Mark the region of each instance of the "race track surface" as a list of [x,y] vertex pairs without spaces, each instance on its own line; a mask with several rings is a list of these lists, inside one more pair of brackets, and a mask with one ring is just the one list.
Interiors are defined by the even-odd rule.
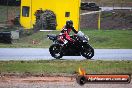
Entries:
[[[40,48],[0,48],[0,60],[6,60],[4,61],[13,60],[51,60],[55,58],[52,57],[51,56],[48,49]],[[132,49],[95,49],[95,56],[91,59],[96,60],[132,60]],[[68,60],[84,60],[85,58],[81,56],[65,56],[61,59]]]

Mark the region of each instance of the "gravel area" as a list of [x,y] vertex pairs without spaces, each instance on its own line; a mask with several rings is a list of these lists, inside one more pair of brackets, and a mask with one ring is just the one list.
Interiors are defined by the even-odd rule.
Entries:
[[0,77],[0,88],[132,88],[132,82],[129,84],[86,84],[82,86],[81,87],[78,83],[77,85],[75,78],[71,77],[27,77],[23,78],[15,77]]
[[[126,9],[122,10],[122,9],[120,10],[105,11],[101,12],[101,29],[117,29],[128,30],[126,29],[131,30],[132,28],[132,24],[131,26],[132,22],[132,17],[131,13],[132,15],[132,10],[128,10]],[[82,15],[80,18],[80,28],[82,29],[86,29],[88,28],[93,29],[97,29],[98,27],[98,13],[96,13],[92,14]],[[87,13],[87,11],[81,11],[81,13]]]

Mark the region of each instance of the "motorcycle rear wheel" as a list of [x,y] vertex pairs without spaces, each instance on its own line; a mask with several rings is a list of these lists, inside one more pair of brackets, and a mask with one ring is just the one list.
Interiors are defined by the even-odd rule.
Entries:
[[55,59],[59,59],[63,57],[63,56],[61,52],[62,46],[58,44],[54,44],[50,46],[49,51],[52,57],[57,58]]
[[81,48],[83,48],[81,54],[81,55],[87,59],[91,59],[94,55],[94,50],[91,46],[87,44],[88,45],[85,45]]

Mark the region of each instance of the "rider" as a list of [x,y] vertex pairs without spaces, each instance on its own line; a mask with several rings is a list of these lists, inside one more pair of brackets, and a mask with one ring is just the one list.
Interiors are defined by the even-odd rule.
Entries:
[[60,38],[64,43],[66,39],[68,42],[73,42],[73,40],[70,36],[69,33],[70,35],[71,30],[76,34],[79,32],[75,30],[73,26],[73,21],[72,20],[68,20],[67,22],[66,20],[66,24],[63,28],[60,35]]

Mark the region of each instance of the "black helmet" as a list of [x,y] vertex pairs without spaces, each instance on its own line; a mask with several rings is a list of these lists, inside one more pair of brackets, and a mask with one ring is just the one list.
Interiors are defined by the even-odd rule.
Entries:
[[67,22],[66,20],[66,27],[70,28],[73,27],[73,21],[72,20],[68,20]]

